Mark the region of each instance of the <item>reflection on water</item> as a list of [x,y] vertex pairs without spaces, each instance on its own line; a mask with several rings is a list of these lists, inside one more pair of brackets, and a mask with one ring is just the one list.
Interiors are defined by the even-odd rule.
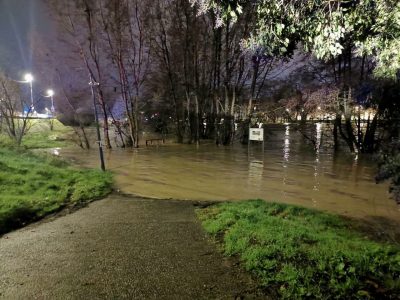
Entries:
[[262,185],[263,179],[264,162],[261,160],[250,159],[252,160],[249,160],[249,170],[248,181],[248,185],[253,186],[258,188]]
[[[315,124],[316,128],[315,147],[316,151],[315,152],[314,173],[314,182],[313,191],[318,192],[320,187],[320,180],[319,182],[320,174],[320,159],[319,161],[321,143],[322,133],[322,129],[323,123],[317,123]],[[314,193],[313,197],[312,198],[312,203],[313,207],[316,207],[319,199],[318,198],[318,193]]]
[[[283,152],[284,158],[284,162],[289,162],[290,152],[290,125],[286,125],[285,134],[284,143]],[[284,163],[284,167],[285,169],[287,165]]]
[[[260,144],[254,143],[250,147],[238,145],[231,147],[218,147],[213,144],[203,145],[199,147],[188,145],[173,145],[144,148],[133,150],[114,149],[106,153],[106,167],[115,173],[117,185],[123,192],[152,197],[203,200],[234,200],[256,198],[303,205],[359,217],[366,216],[382,216],[400,221],[400,213],[393,200],[389,199],[386,185],[378,185],[374,184],[375,166],[370,160],[356,158],[352,155],[335,155],[329,150],[304,144],[303,137],[288,125],[267,127],[264,154]],[[76,159],[78,163],[93,167],[98,167],[98,156],[95,150],[87,151],[66,149],[60,151],[61,155]],[[314,131],[316,142],[321,143],[323,124],[317,124]]]

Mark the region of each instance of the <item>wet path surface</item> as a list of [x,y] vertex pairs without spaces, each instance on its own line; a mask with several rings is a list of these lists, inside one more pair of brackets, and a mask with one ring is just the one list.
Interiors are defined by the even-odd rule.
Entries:
[[119,299],[123,298],[134,299],[234,299],[239,296],[257,298],[254,281],[232,261],[223,258],[214,244],[208,241],[195,216],[195,203],[188,201],[152,200],[111,195],[109,198],[92,203],[87,207],[68,215],[34,224],[6,235],[0,238],[0,298],[9,299]]

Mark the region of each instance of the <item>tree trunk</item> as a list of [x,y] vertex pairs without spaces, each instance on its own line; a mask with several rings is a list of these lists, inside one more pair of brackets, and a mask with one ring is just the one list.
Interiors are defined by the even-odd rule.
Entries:
[[338,133],[338,129],[341,125],[341,118],[340,114],[336,114],[336,116],[334,122],[333,136],[334,142],[334,148],[335,152],[339,150],[339,144]]
[[199,145],[199,141],[200,137],[199,133],[200,127],[200,123],[199,106],[198,97],[199,96],[195,95],[195,121],[196,134],[195,141],[197,145]]
[[135,108],[133,113],[134,119],[134,135],[135,139],[134,142],[134,146],[135,148],[139,148],[139,123],[138,119],[139,115],[138,108],[138,96],[136,96],[135,99]]
[[375,135],[377,127],[378,119],[378,113],[376,113],[370,125],[369,118],[368,120],[368,124],[363,143],[363,151],[366,153],[373,153],[375,149]]

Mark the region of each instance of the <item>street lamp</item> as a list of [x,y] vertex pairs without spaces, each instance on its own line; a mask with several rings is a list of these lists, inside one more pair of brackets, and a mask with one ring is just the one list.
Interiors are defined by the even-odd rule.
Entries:
[[101,167],[102,171],[105,171],[105,166],[101,138],[100,132],[98,115],[97,110],[96,102],[96,98],[95,94],[94,89],[95,86],[99,86],[99,83],[94,81],[94,80],[91,73],[90,76],[90,80],[89,84],[91,88],[91,92],[93,100],[94,111],[95,117],[96,127],[98,143],[100,160]]
[[51,112],[53,115],[55,111],[54,104],[54,99],[53,101],[54,91],[52,89],[48,89],[50,90],[47,90],[47,97],[50,97],[51,99]]
[[33,85],[32,83],[34,79],[31,73],[26,73],[28,74],[25,74],[24,78],[25,82],[30,84],[30,89],[31,103],[31,107],[32,111],[34,111],[33,94]]

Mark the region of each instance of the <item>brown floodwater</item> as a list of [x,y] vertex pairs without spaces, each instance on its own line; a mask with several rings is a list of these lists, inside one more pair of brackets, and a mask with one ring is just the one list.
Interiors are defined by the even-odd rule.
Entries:
[[[329,146],[316,151],[289,125],[267,127],[264,153],[260,143],[255,143],[248,147],[239,144],[231,147],[217,146],[213,143],[203,144],[199,146],[169,144],[157,147],[153,146],[136,149],[114,149],[105,152],[106,168],[115,174],[116,185],[122,192],[149,197],[216,201],[249,199],[259,198],[272,201],[296,204],[356,217],[384,218],[394,221],[400,221],[400,209],[389,196],[387,184],[375,184],[376,167],[372,158],[343,153],[335,155]],[[59,153],[65,157],[70,158],[80,165],[95,167],[99,165],[97,150],[63,149]],[[315,136],[317,142],[322,142],[324,124],[316,124]]]

